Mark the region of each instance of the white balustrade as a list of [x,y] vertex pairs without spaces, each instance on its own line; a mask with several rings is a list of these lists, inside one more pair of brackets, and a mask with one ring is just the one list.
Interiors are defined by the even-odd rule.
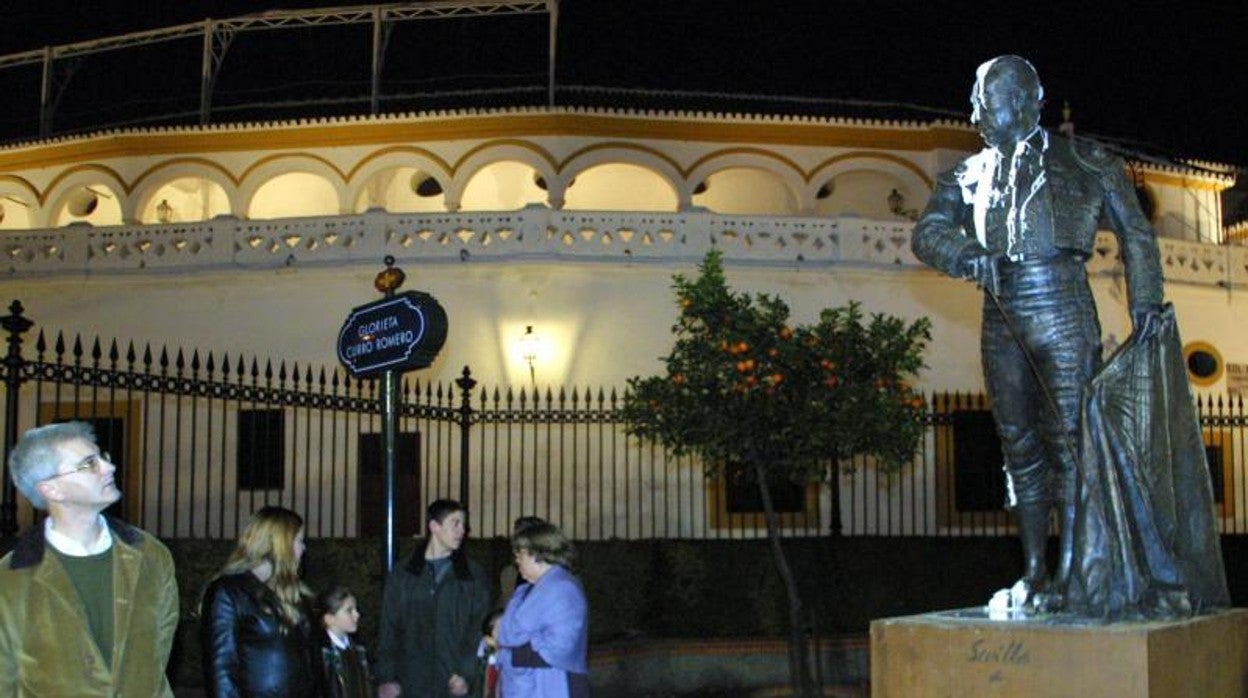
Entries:
[[[731,262],[764,265],[844,265],[898,270],[921,268],[909,247],[911,223],[850,217],[736,216],[697,211],[675,213],[558,211],[536,206],[512,212],[392,214],[375,210],[358,215],[244,221],[227,217],[191,224],[94,227],[74,225],[58,229],[0,232],[3,270],[11,277],[67,274],[127,274],[241,268],[274,269],[282,266],[376,264],[388,254],[402,262],[439,263],[482,263],[534,259],[566,259],[623,263],[647,261],[698,261],[712,245],[720,248]],[[1248,247],[1214,245],[1162,238],[1159,247],[1167,281],[1203,285],[1248,286]],[[1088,269],[1095,274],[1122,273],[1115,237],[1102,231]]]

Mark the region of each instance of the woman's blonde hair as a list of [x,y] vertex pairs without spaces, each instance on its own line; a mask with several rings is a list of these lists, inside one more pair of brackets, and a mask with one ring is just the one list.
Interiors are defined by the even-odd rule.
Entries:
[[236,546],[217,576],[223,576],[251,571],[266,562],[271,564],[272,574],[266,583],[277,595],[284,618],[293,626],[304,619],[303,604],[312,594],[298,577],[299,561],[294,552],[294,541],[303,526],[303,518],[294,511],[276,506],[267,506],[256,511],[240,535]]

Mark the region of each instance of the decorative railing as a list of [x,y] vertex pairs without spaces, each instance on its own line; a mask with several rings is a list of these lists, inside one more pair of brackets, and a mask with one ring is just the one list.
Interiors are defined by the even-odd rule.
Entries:
[[[301,511],[314,538],[381,534],[380,402],[375,381],[351,379],[340,371],[258,358],[63,336],[33,329],[16,301],[2,320],[10,353],[0,365],[6,440],[35,425],[66,419],[90,420],[118,469],[114,476],[125,494],[115,512],[165,537],[232,538],[255,507],[278,503]],[[418,531],[422,502],[445,495],[467,500],[475,535],[505,536],[518,515],[539,515],[557,521],[576,539],[711,538],[759,537],[765,528],[748,489],[706,477],[698,463],[627,435],[621,409],[624,393],[615,389],[506,390],[479,385],[466,373],[452,383],[402,382],[398,423],[396,520],[404,534]],[[822,483],[787,487],[782,524],[785,535],[1002,536],[1012,531],[1002,507],[1000,452],[982,394],[935,394],[928,399],[923,440],[911,464],[896,473],[884,473],[862,458],[844,464],[841,473]],[[1198,404],[1222,533],[1248,532],[1248,415],[1241,400],[1202,397]],[[0,512],[0,536],[32,523],[35,513],[21,505],[6,474]]]
[[[502,262],[523,259],[568,259],[621,263],[697,261],[711,245],[721,247],[730,262],[779,266],[861,265],[882,269],[914,269],[922,266],[909,250],[911,223],[854,218],[725,215],[702,211],[670,213],[561,211],[534,206],[513,212],[398,214],[375,211],[355,215],[254,221],[223,218],[191,224],[94,227],[77,225],[59,229],[0,232],[1,271],[16,277],[56,274],[126,274],[231,269],[270,269],[293,266],[376,265],[385,255],[423,263]],[[1248,247],[1214,245],[1162,238],[1159,242],[1166,281],[1229,287],[1248,286]],[[1110,233],[1100,233],[1089,268],[1093,274],[1116,274],[1122,271],[1116,240]]]

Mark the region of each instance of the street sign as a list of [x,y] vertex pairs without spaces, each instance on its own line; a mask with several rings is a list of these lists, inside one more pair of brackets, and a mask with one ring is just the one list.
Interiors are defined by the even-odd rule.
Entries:
[[447,315],[435,298],[424,292],[409,291],[356,307],[346,319],[338,337],[338,356],[340,361],[355,378],[366,378],[387,370],[405,371],[429,366],[445,342],[447,331]]

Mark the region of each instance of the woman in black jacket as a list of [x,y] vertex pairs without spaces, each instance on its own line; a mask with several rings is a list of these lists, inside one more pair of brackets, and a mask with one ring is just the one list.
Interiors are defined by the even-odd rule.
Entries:
[[313,662],[313,641],[306,607],[310,593],[297,574],[304,547],[303,520],[295,511],[269,505],[256,512],[241,535],[233,553],[205,591],[202,606],[201,629],[202,657],[207,695],[219,698],[248,697],[302,697],[315,695],[319,689]]

